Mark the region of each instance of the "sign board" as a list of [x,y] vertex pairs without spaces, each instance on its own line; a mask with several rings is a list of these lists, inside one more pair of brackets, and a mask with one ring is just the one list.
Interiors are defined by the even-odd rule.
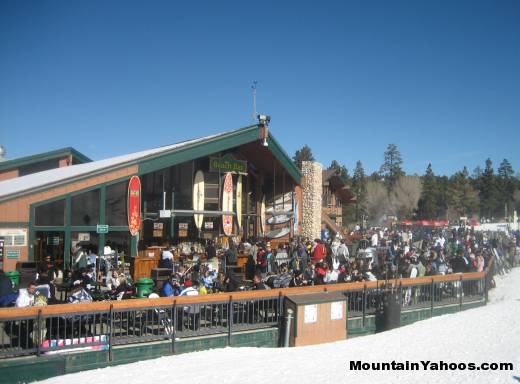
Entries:
[[204,228],[207,229],[213,229],[214,227],[214,223],[212,222],[205,222],[204,224]]
[[311,305],[305,305],[304,308],[304,323],[316,323],[317,321],[317,314],[318,308],[317,304],[313,304]]
[[164,228],[164,224],[161,222],[154,222],[153,225],[154,230],[158,230],[158,229],[162,230]]
[[163,229],[154,229],[153,232],[153,237],[155,238],[159,238],[163,236]]
[[0,235],[4,240],[4,246],[27,246],[27,228],[0,228]]
[[139,232],[141,224],[141,184],[139,176],[132,176],[129,182],[128,189],[128,223],[129,229],[131,236],[137,236]]
[[343,319],[343,302],[332,302],[331,305],[331,320],[338,320]]
[[179,226],[179,230],[187,230],[188,228],[188,223],[179,223],[178,226]]
[[109,232],[109,226],[107,225],[98,224],[96,227],[96,233],[101,234],[105,234]]
[[21,251],[18,249],[9,249],[7,250],[6,251],[6,255],[7,259],[14,259],[18,260],[20,259]]
[[159,217],[162,218],[170,218],[171,216],[171,210],[160,210],[159,213]]
[[178,236],[181,237],[187,237],[188,235],[188,230],[184,229],[180,229],[179,232]]
[[58,246],[60,243],[60,238],[59,236],[56,236],[52,237],[47,237],[47,245],[54,246]]
[[82,241],[89,242],[90,240],[90,233],[78,233],[78,241]]
[[231,154],[227,154],[222,157],[210,157],[210,161],[209,172],[227,172],[247,174],[247,162],[245,161],[235,159]]

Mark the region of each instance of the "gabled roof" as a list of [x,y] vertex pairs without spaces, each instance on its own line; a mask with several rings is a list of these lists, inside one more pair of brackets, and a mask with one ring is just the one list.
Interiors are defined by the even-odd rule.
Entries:
[[53,159],[62,158],[70,155],[81,163],[91,162],[92,160],[72,147],[63,148],[38,154],[13,159],[0,162],[0,171],[17,168],[39,162]]
[[[214,153],[222,151],[257,140],[260,136],[260,125],[256,125],[199,138],[178,143],[88,163],[53,169],[24,176],[0,182],[0,202],[60,185],[69,183],[132,165],[138,165],[140,174],[150,172]],[[270,134],[268,140],[268,148],[294,179],[299,183],[301,178],[301,174],[297,167]]]

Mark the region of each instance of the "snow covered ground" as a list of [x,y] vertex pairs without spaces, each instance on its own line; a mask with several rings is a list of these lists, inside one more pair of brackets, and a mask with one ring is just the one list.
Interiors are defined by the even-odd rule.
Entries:
[[[87,371],[46,380],[40,383],[70,384],[115,383],[165,383],[170,382],[193,383],[313,383],[401,383],[516,383],[520,382],[520,267],[505,277],[496,278],[498,287],[490,293],[491,302],[486,306],[454,314],[437,317],[387,332],[329,344],[314,346],[284,349],[250,348],[225,348],[167,357],[93,371]],[[514,365],[513,371],[426,371],[422,369],[418,371],[350,371],[350,361],[369,362],[419,362],[423,360],[434,362],[459,363],[508,362]]]

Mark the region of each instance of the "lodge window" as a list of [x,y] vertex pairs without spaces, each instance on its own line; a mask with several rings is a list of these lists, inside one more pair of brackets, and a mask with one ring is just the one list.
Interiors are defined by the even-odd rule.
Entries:
[[19,167],[18,174],[20,177],[26,175],[44,171],[57,168],[59,167],[59,159],[49,159],[51,160],[42,161],[35,163]]
[[128,225],[127,218],[127,182],[123,182],[112,185],[106,187],[106,223],[111,226],[124,226]]
[[71,224],[74,226],[96,226],[99,222],[100,200],[100,193],[99,189],[87,192],[71,197]]
[[65,200],[58,200],[53,202],[49,203],[36,207],[35,212],[35,226],[64,226],[65,218]]

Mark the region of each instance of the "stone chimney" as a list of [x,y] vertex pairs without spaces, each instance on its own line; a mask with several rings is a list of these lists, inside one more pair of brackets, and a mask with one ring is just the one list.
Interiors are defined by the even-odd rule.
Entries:
[[321,234],[321,221],[322,199],[322,166],[319,162],[306,161],[302,161],[302,172],[303,176],[302,181],[302,194],[303,198],[302,205],[302,235],[310,239],[320,238]]

